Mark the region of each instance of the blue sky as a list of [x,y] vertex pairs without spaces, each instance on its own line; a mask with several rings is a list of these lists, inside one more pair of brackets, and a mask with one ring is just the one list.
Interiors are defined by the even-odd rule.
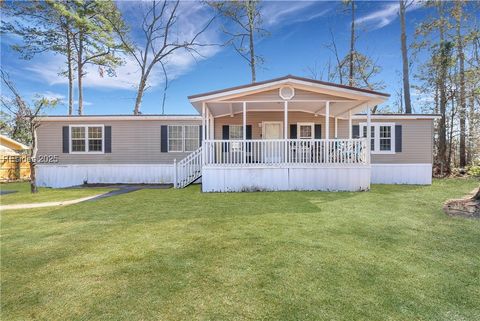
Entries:
[[[324,46],[330,42],[330,27],[335,35],[340,55],[344,55],[348,52],[350,25],[350,13],[346,12],[341,2],[269,1],[263,3],[264,25],[271,35],[256,42],[256,50],[266,61],[257,71],[257,80],[261,81],[290,74],[307,77],[312,76],[308,69],[316,65],[319,72],[334,55]],[[204,56],[194,59],[183,52],[173,58],[168,67],[172,79],[167,93],[166,114],[189,114],[196,113],[187,100],[188,95],[249,83],[250,73],[248,65],[231,47],[208,47],[202,52]],[[392,106],[401,84],[401,59],[399,35],[400,29],[397,12],[398,1],[357,1],[358,50],[374,59],[383,69],[376,80],[383,80],[386,86],[383,91],[392,94],[385,107]],[[49,114],[66,114],[67,80],[58,75],[63,65],[63,57],[49,54],[43,54],[26,61],[21,59],[9,46],[18,40],[6,34],[1,43],[1,56],[2,66],[10,75],[24,96],[31,98],[37,94],[65,99],[65,103],[52,110]],[[118,69],[118,77],[100,77],[95,69],[90,69],[85,81],[84,96],[85,114],[132,114],[135,95],[134,85],[138,78],[135,65],[127,61],[126,65]],[[145,114],[160,114],[163,93],[162,73],[159,65],[143,100],[141,111]],[[181,7],[188,13],[179,23],[180,32],[191,32],[208,19],[208,11],[197,2],[184,2]],[[425,8],[414,6],[407,12],[408,40],[412,41],[415,25],[431,13]],[[119,6],[126,16],[129,23],[139,24],[134,2],[120,2]],[[217,25],[204,34],[205,41],[220,42],[224,37]],[[413,107],[419,113],[421,105],[417,104]],[[413,92],[415,100],[423,100]]]

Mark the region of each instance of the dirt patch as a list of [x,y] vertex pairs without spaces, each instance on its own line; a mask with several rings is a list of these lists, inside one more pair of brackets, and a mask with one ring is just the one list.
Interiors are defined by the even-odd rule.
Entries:
[[443,208],[446,214],[450,216],[460,216],[472,218],[480,219],[480,187],[474,190],[463,198],[461,199],[455,199],[449,200],[444,204]]

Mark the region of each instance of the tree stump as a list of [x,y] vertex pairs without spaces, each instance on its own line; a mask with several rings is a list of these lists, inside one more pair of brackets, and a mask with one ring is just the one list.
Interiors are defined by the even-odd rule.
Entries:
[[460,216],[480,219],[480,186],[475,189],[469,194],[465,197],[461,199],[455,199],[449,200],[444,204],[443,209],[447,215],[452,216]]

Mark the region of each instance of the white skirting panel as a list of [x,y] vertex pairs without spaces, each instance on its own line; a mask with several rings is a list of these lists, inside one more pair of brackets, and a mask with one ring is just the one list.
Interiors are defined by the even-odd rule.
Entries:
[[173,183],[173,164],[89,164],[87,165],[37,165],[37,182],[38,186],[60,188],[80,185],[85,183],[94,184],[114,184],[118,183],[141,184],[150,184]]
[[368,190],[370,186],[370,167],[366,166],[356,167],[338,166],[340,167],[311,167],[313,166],[297,167],[266,166],[262,167],[211,167],[207,166],[203,168],[202,179],[202,190],[205,192],[230,192],[253,191],[317,190],[326,191],[353,191]]
[[432,183],[432,164],[371,164],[371,170],[372,174],[371,181],[372,184],[409,184],[428,185]]

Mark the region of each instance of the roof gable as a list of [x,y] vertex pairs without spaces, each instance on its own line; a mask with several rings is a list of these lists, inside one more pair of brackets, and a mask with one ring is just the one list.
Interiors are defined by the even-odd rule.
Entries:
[[267,81],[253,83],[251,84],[227,88],[200,94],[193,95],[188,97],[191,102],[195,102],[216,99],[222,99],[230,97],[243,96],[259,92],[273,90],[285,85],[289,85],[304,90],[316,92],[321,92],[338,97],[348,98],[359,97],[379,97],[386,98],[390,96],[387,94],[370,90],[332,83],[289,75],[284,77],[272,79]]

